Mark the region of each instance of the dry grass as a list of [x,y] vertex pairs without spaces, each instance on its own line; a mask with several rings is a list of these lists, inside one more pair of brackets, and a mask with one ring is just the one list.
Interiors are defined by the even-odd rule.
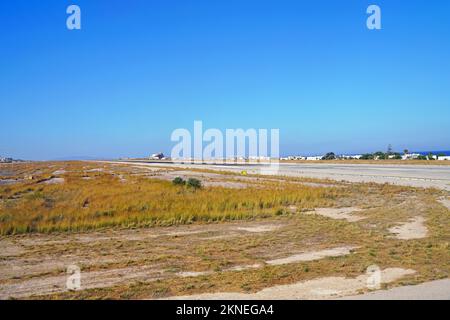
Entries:
[[61,184],[48,184],[42,183],[54,176],[45,165],[16,165],[15,172],[16,179],[35,173],[32,180],[25,180],[12,185],[0,186],[0,235],[34,232],[76,231],[116,226],[129,227],[182,224],[198,221],[221,221],[253,218],[259,216],[270,216],[286,214],[286,206],[295,205],[300,209],[306,209],[318,206],[328,206],[345,191],[335,188],[316,188],[288,183],[261,183],[264,187],[258,186],[238,190],[220,187],[206,188],[197,191],[173,185],[169,182],[132,175],[125,171],[105,165],[102,171],[96,171],[96,165],[88,165],[81,163],[57,164],[54,170],[62,167],[66,172],[60,175],[66,181]]
[[[69,299],[144,299],[213,292],[255,292],[267,287],[330,276],[356,277],[365,272],[368,266],[375,264],[381,268],[396,267],[416,270],[417,273],[383,287],[418,283],[450,276],[450,217],[443,207],[434,202],[429,195],[424,194],[416,204],[423,202],[426,206],[420,213],[426,217],[431,236],[423,239],[407,241],[394,239],[385,229],[394,221],[400,221],[418,213],[409,211],[411,204],[398,204],[400,199],[392,198],[386,207],[367,210],[367,221],[352,223],[330,219],[318,216],[302,215],[279,217],[277,221],[288,221],[289,225],[280,232],[275,232],[253,237],[245,237],[199,242],[189,236],[173,239],[184,253],[177,255],[165,255],[161,260],[167,262],[167,268],[195,271],[215,270],[212,274],[187,278],[171,277],[155,281],[138,281],[106,288],[62,293],[36,298]],[[318,250],[350,243],[359,247],[351,255],[276,266],[265,265],[263,268],[240,271],[226,271],[229,267],[238,264],[247,264],[260,263],[275,256],[285,256],[301,250]],[[392,213],[391,218],[384,217],[388,212]],[[189,239],[189,245],[181,245]]]
[[[58,299],[106,299],[155,298],[209,292],[254,292],[266,287],[329,276],[355,277],[363,273],[369,265],[375,264],[382,268],[395,267],[417,270],[415,274],[388,285],[411,284],[450,276],[450,217],[448,209],[435,200],[447,194],[441,191],[388,185],[333,183],[337,187],[310,187],[297,184],[304,179],[278,178],[279,181],[258,180],[258,185],[246,189],[206,188],[195,192],[182,187],[173,186],[170,182],[146,178],[146,169],[120,165],[76,163],[24,164],[6,172],[5,167],[0,167],[0,177],[19,178],[32,174],[34,179],[0,187],[0,227],[3,233],[33,233],[0,237],[4,246],[19,247],[21,251],[5,258],[24,272],[10,277],[3,275],[0,286],[31,280],[45,280],[52,276],[65,275],[65,268],[45,267],[48,262],[64,265],[74,262],[80,265],[83,275],[96,271],[106,271],[123,268],[155,267],[162,271],[160,280],[142,278],[102,288],[94,288],[73,292],[66,292],[34,297]],[[289,256],[297,252],[318,250],[350,244],[359,248],[350,255],[276,266],[264,265],[265,261]],[[389,232],[389,228],[416,216],[422,216],[429,231],[426,238],[413,240],[398,240]],[[303,209],[330,207],[359,207],[358,215],[365,218],[356,222],[332,219],[316,215],[302,214]],[[206,224],[202,222],[236,220],[251,219],[250,224],[269,223],[283,226],[275,231],[254,234],[238,230],[246,222],[240,221]],[[66,178],[64,184],[48,185],[38,182],[53,177],[55,171],[63,168],[67,172],[57,176]],[[110,226],[130,227],[183,224],[193,225],[164,228],[130,229],[103,228]],[[207,271],[208,275],[184,278],[176,276],[176,272]],[[262,264],[261,268],[230,272],[232,266]],[[39,234],[35,232],[78,231],[74,233]],[[172,234],[173,230],[200,232]],[[287,209],[291,205],[298,207],[294,213]],[[223,179],[232,178],[228,172]]]

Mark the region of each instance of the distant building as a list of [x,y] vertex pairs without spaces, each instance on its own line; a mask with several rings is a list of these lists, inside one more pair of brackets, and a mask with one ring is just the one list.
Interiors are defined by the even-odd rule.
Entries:
[[296,155],[298,156],[293,156],[281,157],[280,160],[306,160],[306,157],[304,156]]
[[13,161],[13,159],[11,158],[4,157],[0,157],[0,163],[12,163]]
[[322,156],[310,156],[305,158],[307,159],[305,160],[312,161],[317,161],[322,159],[324,157]]
[[340,159],[350,160],[353,159],[359,159],[363,156],[361,155],[341,155],[337,157]]
[[164,154],[161,151],[160,153],[156,153],[151,155],[149,158],[151,160],[161,160],[165,158]]
[[450,161],[450,156],[439,156],[438,155],[437,160],[445,160]]
[[409,160],[416,159],[421,155],[417,153],[408,153],[403,155],[402,156],[402,160]]
[[[267,156],[250,156],[249,155],[248,160],[253,161],[267,161],[271,160],[271,158]],[[282,160],[285,158],[280,158],[280,160]]]

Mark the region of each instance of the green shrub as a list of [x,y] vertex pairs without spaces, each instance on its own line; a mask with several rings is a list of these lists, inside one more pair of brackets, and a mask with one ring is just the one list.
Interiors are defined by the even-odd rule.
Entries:
[[197,179],[193,178],[189,178],[186,183],[187,187],[195,189],[197,189],[201,188],[201,181]]
[[177,177],[173,179],[172,183],[175,185],[185,185],[186,181],[185,183],[185,180],[180,177]]
[[335,154],[332,152],[331,152],[327,153],[327,154],[323,156],[321,160],[335,160],[336,158]]

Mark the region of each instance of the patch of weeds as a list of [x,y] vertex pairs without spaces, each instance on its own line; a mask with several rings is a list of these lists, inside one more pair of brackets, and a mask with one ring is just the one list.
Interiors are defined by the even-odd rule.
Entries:
[[189,178],[186,183],[186,186],[189,188],[195,189],[193,190],[200,189],[202,186],[201,181],[195,178]]
[[173,179],[172,182],[173,185],[185,185],[186,183],[186,182],[183,178],[179,177],[177,177]]

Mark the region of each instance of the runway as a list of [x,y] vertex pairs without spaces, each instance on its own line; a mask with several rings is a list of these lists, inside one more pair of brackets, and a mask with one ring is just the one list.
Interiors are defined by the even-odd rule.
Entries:
[[428,188],[431,187],[450,191],[450,165],[421,165],[363,164],[309,163],[281,163],[270,166],[265,164],[192,164],[170,163],[166,162],[162,163],[143,161],[134,161],[131,163],[135,165],[156,166],[171,166],[187,168],[195,168],[226,171],[240,172],[244,170],[251,174],[277,175],[337,180],[339,181],[387,183],[399,185]]

